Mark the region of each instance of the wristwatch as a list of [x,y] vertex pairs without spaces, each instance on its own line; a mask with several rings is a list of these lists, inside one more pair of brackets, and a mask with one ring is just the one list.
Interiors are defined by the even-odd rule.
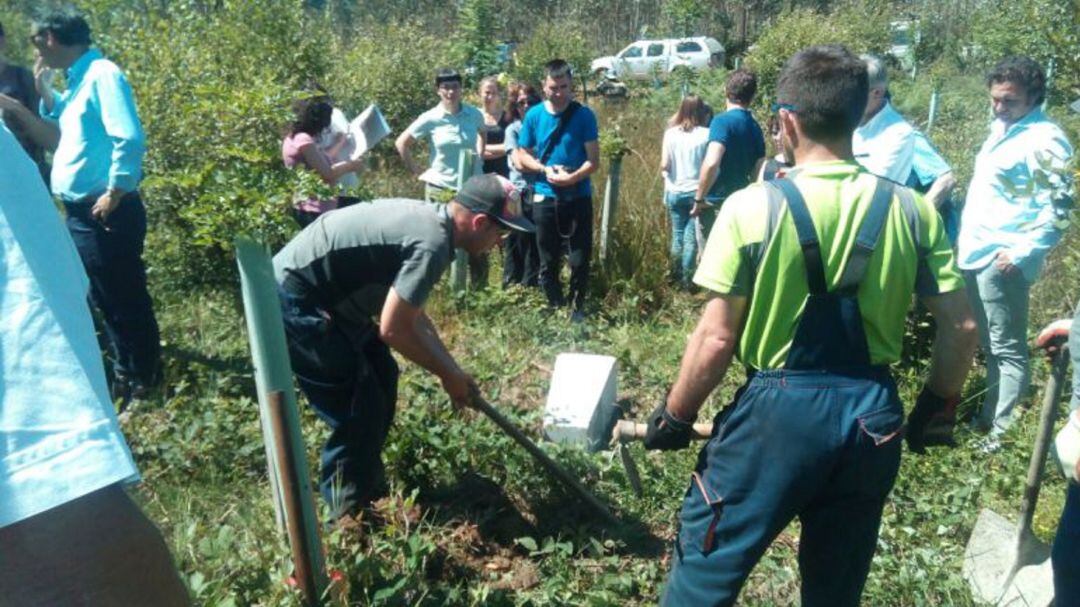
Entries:
[[704,199],[699,199],[695,198],[693,202],[694,202],[695,205],[704,205],[705,203]]

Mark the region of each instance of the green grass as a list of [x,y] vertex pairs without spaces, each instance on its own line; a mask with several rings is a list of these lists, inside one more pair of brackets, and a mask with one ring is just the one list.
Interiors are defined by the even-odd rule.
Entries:
[[[607,527],[554,481],[530,457],[480,414],[452,410],[435,378],[403,362],[397,417],[385,451],[392,497],[379,508],[380,526],[324,532],[330,566],[346,576],[342,602],[365,605],[654,605],[669,566],[667,550],[697,449],[662,455],[631,446],[645,483],[643,497],[633,496],[618,460],[606,452],[593,455],[551,444],[544,447],[616,510],[622,524]],[[203,605],[297,605],[300,595],[284,583],[289,571],[288,548],[276,530],[242,316],[234,293],[156,293],[168,361],[162,398],[137,410],[124,428],[145,478],[136,492],[152,517],[161,525],[197,602]],[[667,229],[656,166],[665,113],[645,102],[601,107],[602,125],[617,123],[634,150],[623,161],[622,195],[610,259],[594,265],[594,312],[585,331],[570,325],[563,314],[549,314],[537,292],[516,289],[453,297],[443,283],[433,297],[429,311],[453,352],[477,378],[490,401],[533,436],[539,436],[549,374],[557,353],[571,351],[611,354],[619,359],[619,395],[632,402],[634,416],[643,417],[674,379],[687,336],[699,316],[703,298],[672,291],[667,282]],[[973,605],[960,571],[964,546],[981,507],[1015,518],[1037,415],[1028,411],[999,454],[983,456],[974,449],[974,437],[960,429],[960,447],[921,457],[905,454],[899,478],[884,513],[881,535],[863,604],[876,606]],[[753,573],[743,593],[743,605],[782,605],[798,599],[797,524],[782,533]],[[1055,253],[1032,297],[1031,335],[1044,323],[1067,314],[1079,291],[1075,269],[1080,249],[1072,233]],[[1063,500],[1064,483],[1049,469],[1036,517],[1036,531],[1045,541],[1052,537]],[[420,195],[420,186],[384,159],[366,177],[378,195]],[[302,416],[312,474],[325,429],[305,408]],[[910,404],[921,385],[920,370],[910,363],[896,369],[902,396]],[[735,367],[702,412],[703,419],[717,412],[742,380]],[[969,119],[950,109],[938,118],[943,133],[970,128]],[[967,386],[965,412],[978,405],[983,373],[977,368]],[[1039,360],[1029,402],[1037,404],[1047,365]],[[598,213],[607,168],[595,180]]]

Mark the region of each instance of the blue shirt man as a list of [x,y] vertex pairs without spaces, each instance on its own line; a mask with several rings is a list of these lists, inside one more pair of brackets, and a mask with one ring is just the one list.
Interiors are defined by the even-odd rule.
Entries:
[[702,240],[707,237],[716,216],[716,209],[728,196],[750,184],[759,172],[765,156],[765,144],[762,130],[747,108],[753,100],[757,89],[756,75],[748,70],[740,69],[731,73],[725,85],[727,112],[713,118],[710,125],[709,142],[695,195],[695,205],[690,214],[699,218]]
[[104,58],[99,50],[92,48],[83,53],[67,71],[68,88],[62,94],[52,90],[50,99],[42,99],[40,113],[44,118],[56,122],[60,130],[60,140],[53,157],[51,180],[54,194],[66,202],[76,202],[109,190],[135,191],[142,176],[142,161],[145,150],[145,138],[135,107],[132,90],[124,75],[114,63]]
[[958,245],[958,263],[965,276],[987,363],[986,392],[980,413],[973,423],[977,429],[991,431],[983,449],[989,452],[1000,447],[1000,436],[1012,425],[1014,407],[1026,391],[1029,378],[1029,358],[1027,339],[1029,291],[1053,245],[1059,240],[1066,216],[1058,203],[1068,199],[1070,192],[1063,168],[1074,151],[1059,127],[1048,120],[1039,108],[1045,96],[1045,76],[1040,65],[1028,57],[1007,57],[992,70],[987,80],[994,117],[989,136],[978,153],[963,212]]
[[[519,147],[536,149],[541,156],[550,144],[551,148],[549,159],[543,164],[549,167],[562,167],[570,173],[577,170],[589,160],[585,144],[598,141],[598,124],[594,113],[587,107],[578,105],[556,141],[551,140],[566,110],[555,113],[545,104],[538,104],[529,110],[524,118],[517,142]],[[548,180],[545,173],[539,173],[535,185],[535,192],[548,197],[562,196],[576,198],[590,197],[592,193],[591,180],[588,176],[567,187],[556,190]]]
[[[597,121],[592,111],[572,100],[571,73],[569,65],[560,58],[545,63],[544,91],[547,101],[528,110],[512,156],[523,172],[537,174],[533,204],[533,219],[537,227],[536,234],[540,262],[539,282],[551,307],[562,307],[568,298],[573,306],[571,321],[583,322],[592,246],[592,192],[590,176],[600,165]],[[564,297],[560,274],[564,249],[569,251],[570,278],[568,294]]]
[[158,329],[146,283],[146,272],[141,257],[146,230],[146,212],[137,189],[142,176],[141,164],[146,145],[129,84],[120,69],[91,46],[90,28],[83,17],[59,10],[45,15],[33,23],[31,41],[46,68],[66,70],[67,89],[61,93],[51,89],[47,76],[35,79],[41,95],[40,117],[27,110],[15,111],[16,117],[38,143],[54,152],[51,182],[53,193],[66,205],[66,221],[91,282],[90,300],[102,313],[114,373],[113,394],[124,406],[131,397],[142,397],[158,381],[160,373],[160,346]]

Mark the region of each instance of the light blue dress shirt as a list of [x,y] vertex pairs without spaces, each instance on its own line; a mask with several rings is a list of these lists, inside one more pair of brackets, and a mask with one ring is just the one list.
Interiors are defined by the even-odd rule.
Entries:
[[138,472],[119,428],[107,387],[101,355],[87,302],[88,280],[74,245],[35,166],[7,128],[0,126],[0,527],[10,525],[117,482],[138,480]]
[[54,93],[52,111],[47,111],[43,101],[39,112],[44,118],[57,122],[60,130],[60,139],[53,158],[51,181],[53,192],[64,201],[70,202],[102,195],[109,187],[129,192],[135,190],[142,176],[142,160],[145,150],[145,137],[138,118],[131,88],[121,70],[96,49],[89,49],[67,71],[67,89],[62,93]]
[[980,270],[990,264],[999,251],[1005,251],[1030,283],[1038,277],[1047,254],[1060,238],[1067,219],[1066,210],[1056,207],[1053,201],[1063,199],[1072,189],[1063,170],[1074,151],[1063,131],[1037,108],[1011,126],[997,119],[991,125],[990,134],[977,155],[974,172],[967,193],[958,242],[958,262],[961,269]]
[[853,153],[857,162],[873,174],[901,184],[905,184],[912,170],[915,147],[915,130],[895,109],[890,102],[886,101],[882,108],[868,121],[854,131],[852,141]]
[[946,161],[940,154],[923,132],[915,130],[913,134],[913,146],[912,173],[916,182],[923,188],[929,188],[941,175],[953,171]]

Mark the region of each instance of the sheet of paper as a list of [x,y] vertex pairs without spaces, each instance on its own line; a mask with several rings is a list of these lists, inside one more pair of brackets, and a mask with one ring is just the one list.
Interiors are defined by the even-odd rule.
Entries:
[[391,133],[390,127],[376,105],[371,104],[349,124],[349,134],[355,146],[350,158],[357,159],[372,148]]

